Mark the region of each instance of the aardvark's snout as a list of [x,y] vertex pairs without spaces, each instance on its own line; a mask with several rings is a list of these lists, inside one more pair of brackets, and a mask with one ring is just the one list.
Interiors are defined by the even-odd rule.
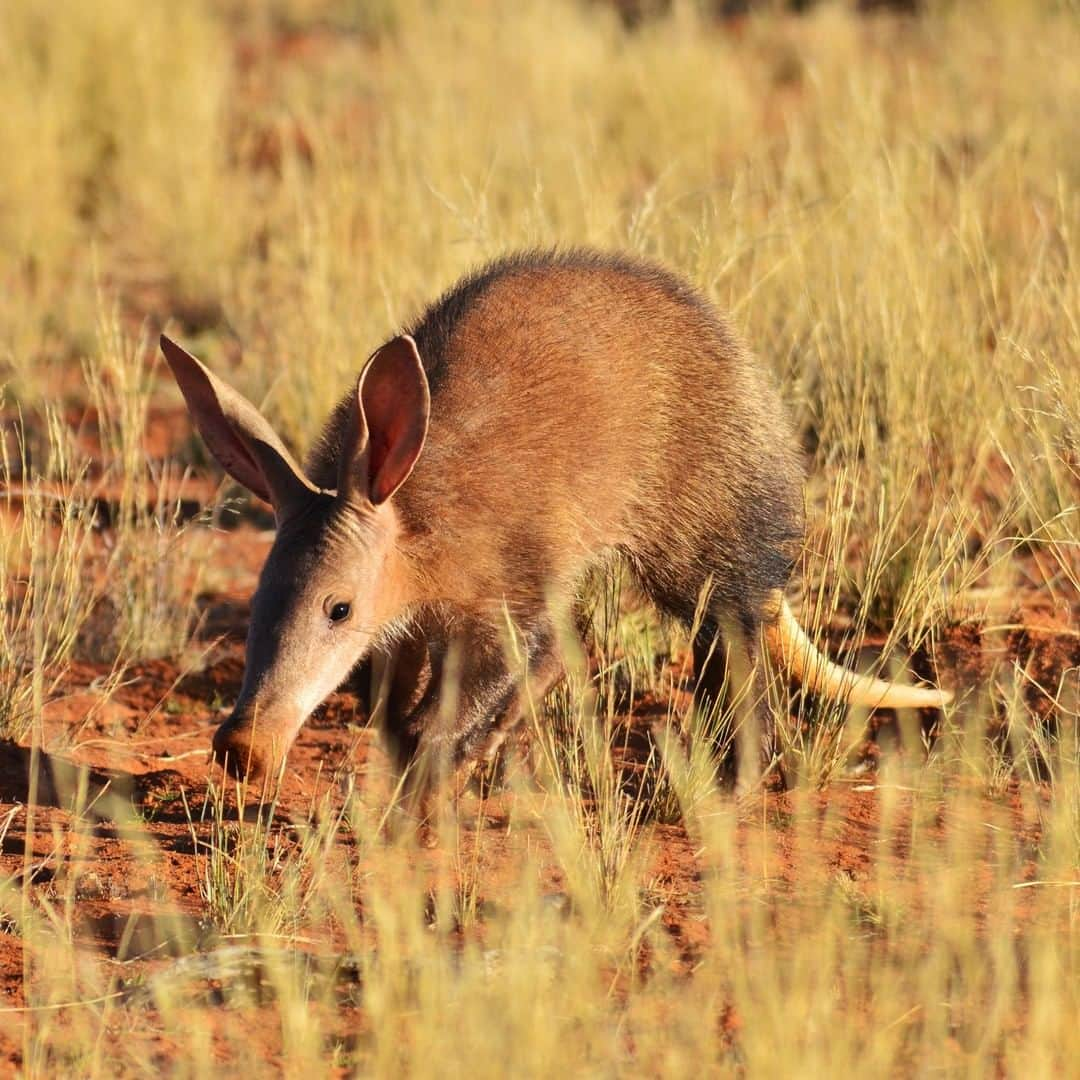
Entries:
[[215,760],[237,779],[258,780],[266,776],[276,777],[293,740],[291,725],[273,722],[272,718],[264,714],[255,716],[234,709],[233,714],[218,728],[213,737],[213,753]]

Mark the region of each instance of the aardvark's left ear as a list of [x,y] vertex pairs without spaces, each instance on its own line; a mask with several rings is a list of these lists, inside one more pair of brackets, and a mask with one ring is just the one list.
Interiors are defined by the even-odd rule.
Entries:
[[196,425],[207,445],[221,466],[235,479],[261,498],[271,503],[279,520],[303,506],[317,490],[303,474],[280,438],[259,410],[225,381],[212,373],[197,359],[163,334],[160,345]]

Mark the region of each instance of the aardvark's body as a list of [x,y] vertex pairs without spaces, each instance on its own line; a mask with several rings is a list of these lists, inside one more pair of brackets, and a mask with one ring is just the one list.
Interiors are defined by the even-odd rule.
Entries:
[[[571,615],[582,578],[597,561],[620,555],[659,610],[689,625],[704,589],[709,597],[705,623],[694,648],[701,692],[710,698],[724,682],[722,628],[753,669],[762,626],[771,651],[814,688],[872,705],[941,705],[948,695],[857,678],[822,659],[801,633],[780,596],[802,542],[802,473],[791,432],[772,382],[716,312],[691,288],[661,269],[629,259],[578,252],[522,255],[497,262],[444,295],[410,330],[377,351],[331,418],[302,472],[255,408],[166,338],[164,350],[203,436],[225,468],[274,506],[280,527],[254,599],[244,682],[234,713],[215,735],[215,750],[242,774],[277,769],[306,717],[369,652],[398,659],[392,690],[383,704],[383,726],[403,767],[425,749],[456,762],[480,754],[521,714],[522,672],[508,666],[504,644],[508,616],[527,652],[530,692],[538,694],[561,675],[557,626]],[[440,668],[454,640],[456,706],[449,720],[440,699]]]

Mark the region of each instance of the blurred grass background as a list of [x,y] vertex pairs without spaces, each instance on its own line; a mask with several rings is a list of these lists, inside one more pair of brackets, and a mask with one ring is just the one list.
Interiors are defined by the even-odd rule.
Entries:
[[283,0],[260,4],[107,0],[57,16],[54,6],[14,0],[0,14],[4,115],[0,127],[0,359],[10,394],[27,407],[49,398],[85,396],[79,362],[93,352],[102,313],[118,306],[133,327],[168,322],[266,408],[291,442],[304,446],[370,349],[470,266],[513,247],[574,243],[629,249],[669,262],[729,311],[761,357],[776,368],[812,456],[813,500],[823,507],[831,479],[843,469],[859,533],[897,514],[905,536],[947,517],[976,543],[992,537],[1005,516],[1023,534],[1044,528],[1073,500],[1078,422],[1077,140],[1073,137],[1080,93],[1077,15],[1070,5],[1016,2],[929,4],[922,17],[856,16],[848,4],[820,3],[794,18],[772,5],[739,20],[718,18],[709,4],[675,3],[627,31],[615,5],[599,3],[452,4]]
[[[663,880],[643,877],[644,809],[626,803],[578,690],[547,705],[575,753],[550,748],[552,800],[520,813],[554,853],[576,914],[567,920],[542,899],[533,850],[515,862],[516,905],[483,921],[482,830],[457,820],[443,838],[453,864],[436,890],[379,831],[379,808],[355,803],[345,819],[313,810],[306,841],[287,859],[266,832],[232,830],[211,810],[195,816],[206,916],[250,944],[153,981],[151,1029],[172,1039],[178,1073],[212,1072],[217,1036],[194,985],[217,978],[232,1009],[256,966],[271,984],[286,1068],[498,1074],[512,1056],[524,1071],[823,1074],[844,1070],[1061,1075],[1080,1054],[1080,781],[1077,770],[1080,447],[1080,11],[1068,0],[927,0],[914,15],[852,3],[766,4],[729,19],[726,4],[379,0],[105,0],[79,5],[7,0],[0,8],[0,368],[5,498],[23,500],[0,524],[0,717],[8,734],[27,735],[62,666],[80,652],[102,663],[182,651],[191,625],[201,529],[181,526],[164,496],[149,510],[137,492],[205,459],[192,441],[155,460],[141,440],[152,407],[177,408],[179,396],[154,369],[154,334],[165,325],[263,407],[289,442],[302,450],[371,349],[471,266],[514,247],[583,244],[634,251],[669,263],[724,308],[782,385],[808,455],[811,537],[800,579],[802,620],[812,628],[873,629],[925,665],[958,630],[974,627],[979,680],[931,755],[882,770],[878,862],[861,877],[821,864],[815,822],[838,828],[844,800],[824,811],[813,789],[840,778],[861,724],[777,695],[785,749],[799,785],[788,810],[759,808],[761,866],[736,841],[743,811],[713,798],[699,731],[667,751],[666,805],[701,856],[703,950],[688,973],[662,932]],[[42,1012],[24,1030],[27,1075],[152,1072],[158,1053],[105,1037],[134,1021],[110,997],[128,976],[103,966],[70,971],[76,887],[43,905],[15,878],[2,889],[14,931],[54,977],[23,987]],[[329,924],[362,960],[362,1038],[331,1038],[341,988],[273,951]],[[657,632],[630,622],[612,646],[630,681],[662,695]],[[1060,662],[1046,669],[1000,642],[1039,608]],[[120,490],[102,556],[86,481]],[[94,407],[101,433],[91,466],[67,421]],[[339,828],[351,830],[359,855],[339,874],[321,863]],[[796,885],[769,869],[773,843],[802,867]],[[75,801],[68,840],[91,828]],[[101,998],[105,1005],[63,1011],[60,1003]],[[444,928],[485,923],[475,940]],[[225,1042],[242,1055],[242,1025]],[[910,861],[890,857],[902,835]]]

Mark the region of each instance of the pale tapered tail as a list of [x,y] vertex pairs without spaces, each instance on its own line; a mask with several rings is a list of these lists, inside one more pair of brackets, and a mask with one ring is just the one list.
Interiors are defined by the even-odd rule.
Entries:
[[776,592],[772,598],[776,615],[766,624],[765,635],[769,654],[776,663],[789,673],[807,690],[844,704],[872,708],[942,708],[953,699],[952,692],[925,687],[907,687],[853,672],[831,661],[819,651],[800,626],[782,594]]

